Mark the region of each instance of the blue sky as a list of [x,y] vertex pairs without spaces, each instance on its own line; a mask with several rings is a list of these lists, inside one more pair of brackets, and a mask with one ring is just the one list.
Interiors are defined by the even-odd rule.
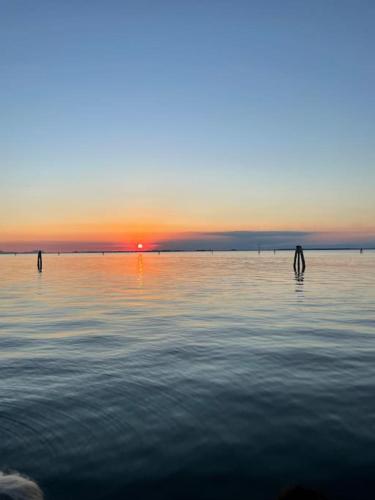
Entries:
[[0,136],[0,241],[76,240],[125,242],[141,237],[156,241],[182,231],[342,231],[375,234],[374,169],[375,107],[374,33],[375,3],[367,1],[155,1],[34,1],[3,0],[0,34],[2,78]]

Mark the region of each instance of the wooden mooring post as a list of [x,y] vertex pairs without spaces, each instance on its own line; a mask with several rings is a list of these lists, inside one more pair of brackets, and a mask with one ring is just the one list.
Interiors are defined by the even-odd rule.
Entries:
[[40,249],[38,252],[37,263],[38,271],[41,272],[42,272],[42,252]]
[[294,271],[299,273],[302,272],[302,273],[305,271],[306,265],[302,247],[301,245],[297,245],[296,248],[294,257],[294,261],[293,268],[294,266]]

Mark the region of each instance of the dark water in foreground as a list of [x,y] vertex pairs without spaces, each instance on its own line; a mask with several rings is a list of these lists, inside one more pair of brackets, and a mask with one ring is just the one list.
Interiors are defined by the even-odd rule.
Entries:
[[303,281],[297,281],[291,267],[292,253],[232,253],[207,254],[79,255],[44,256],[44,273],[36,273],[36,256],[0,256],[0,469],[7,467],[21,471],[37,480],[49,499],[256,499],[275,499],[280,488],[295,481],[323,489],[332,499],[375,499],[375,252],[307,252],[308,267]]

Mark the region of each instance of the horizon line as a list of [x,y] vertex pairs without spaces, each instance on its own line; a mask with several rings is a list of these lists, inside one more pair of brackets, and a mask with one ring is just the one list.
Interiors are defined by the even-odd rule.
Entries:
[[[0,250],[0,255],[36,255],[41,250],[43,254],[55,255],[80,254],[124,254],[163,253],[187,253],[228,252],[255,252],[259,253],[264,252],[286,252],[295,250],[295,245],[294,247],[280,248],[258,248],[238,249],[234,248],[230,249],[217,249],[213,248],[201,249],[162,249],[158,250],[154,249],[146,250],[82,250],[60,251],[45,251],[41,249],[29,251],[4,251]],[[303,247],[303,251],[331,251],[366,250],[375,250],[375,247],[355,246],[349,247]]]

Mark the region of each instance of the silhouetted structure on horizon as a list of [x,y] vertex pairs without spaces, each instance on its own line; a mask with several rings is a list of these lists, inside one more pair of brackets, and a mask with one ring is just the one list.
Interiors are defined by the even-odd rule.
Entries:
[[294,257],[294,261],[293,268],[294,266],[294,271],[299,273],[302,272],[302,273],[305,271],[306,265],[302,247],[301,245],[297,245],[296,248]]
[[41,272],[42,272],[42,252],[40,249],[38,252],[37,263],[38,271]]

